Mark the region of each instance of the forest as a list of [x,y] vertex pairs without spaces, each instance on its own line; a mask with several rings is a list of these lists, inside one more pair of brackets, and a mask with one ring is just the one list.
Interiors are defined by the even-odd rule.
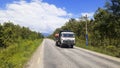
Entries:
[[2,24],[0,24],[0,68],[22,68],[24,65],[29,59],[33,53],[40,44],[42,41],[43,35],[41,33],[37,32],[31,30],[27,27],[22,26],[13,24],[13,22],[12,22],[8,21],[10,22],[5,22]]
[[32,31],[28,28],[26,27],[22,27],[18,25],[15,25],[11,22],[5,22],[5,24],[4,22],[2,26],[0,23],[0,47],[4,47],[5,48],[12,45],[14,43],[16,43],[20,41],[18,40],[26,39],[33,40],[38,39],[43,37],[42,34],[34,31]]
[[[95,13],[93,18],[90,19],[85,17],[85,16],[80,17],[79,20],[77,20],[74,18],[72,18],[67,22],[60,28],[57,28],[50,37],[53,38],[54,38],[55,33],[57,33],[61,30],[70,30],[74,32],[76,36],[76,46],[77,46],[89,49],[100,52],[114,56],[119,57],[120,57],[120,0],[110,0],[106,2],[104,8],[98,8]],[[88,46],[85,45],[86,39],[85,37],[86,33],[86,24],[87,22],[88,34]]]

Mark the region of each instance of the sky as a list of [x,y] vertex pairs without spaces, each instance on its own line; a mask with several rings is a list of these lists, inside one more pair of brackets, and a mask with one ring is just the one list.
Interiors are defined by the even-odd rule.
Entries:
[[59,28],[65,24],[70,18],[74,18],[76,19],[82,16],[83,16],[87,15],[89,18],[93,18],[93,16],[96,10],[100,7],[102,7],[103,8],[106,1],[107,0],[0,0],[0,23],[3,24],[5,22],[9,21],[15,23],[13,24],[18,24],[22,26],[29,27],[31,30],[43,33],[51,33],[57,28]]

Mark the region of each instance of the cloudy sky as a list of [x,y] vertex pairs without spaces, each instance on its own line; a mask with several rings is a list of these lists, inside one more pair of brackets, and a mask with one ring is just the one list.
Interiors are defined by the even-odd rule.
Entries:
[[28,27],[32,30],[33,30],[43,33],[52,33],[55,29],[60,27],[65,24],[65,22],[69,20],[71,18],[80,18],[78,17],[83,16],[87,14],[88,16],[92,18],[92,17],[94,13],[97,9],[99,7],[104,7],[104,5],[106,1],[107,0],[0,0],[0,23],[7,22],[5,21],[10,21],[14,23],[14,24],[18,24],[22,26]]

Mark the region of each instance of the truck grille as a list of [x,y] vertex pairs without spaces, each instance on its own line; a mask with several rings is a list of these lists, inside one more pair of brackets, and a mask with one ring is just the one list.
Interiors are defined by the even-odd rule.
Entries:
[[67,44],[68,43],[74,43],[74,40],[65,40],[62,42]]

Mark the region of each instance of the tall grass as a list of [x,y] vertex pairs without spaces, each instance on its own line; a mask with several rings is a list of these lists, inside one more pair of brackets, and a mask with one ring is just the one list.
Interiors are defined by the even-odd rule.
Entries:
[[0,50],[0,68],[23,68],[24,65],[29,59],[33,53],[40,44],[42,41],[42,39],[37,40],[39,39],[35,40],[24,40],[20,41],[17,43],[15,43],[11,46],[5,49]]
[[85,48],[86,49],[98,52],[112,56],[116,57],[120,57],[120,48],[116,48],[116,47],[112,45],[105,46],[101,46],[97,47],[99,46],[94,46],[90,44],[87,46],[86,47],[85,40],[83,40],[77,39],[76,44],[77,47]]

